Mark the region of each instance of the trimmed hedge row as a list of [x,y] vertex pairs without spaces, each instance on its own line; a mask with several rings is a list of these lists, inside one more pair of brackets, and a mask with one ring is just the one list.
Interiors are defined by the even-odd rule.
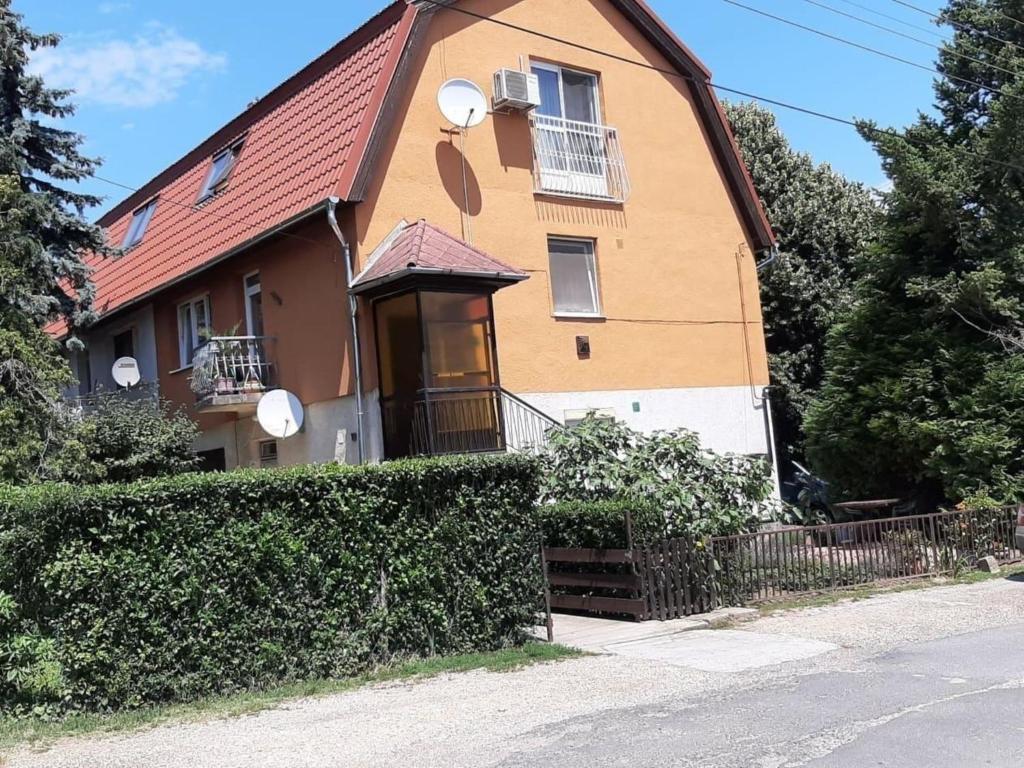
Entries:
[[641,545],[662,539],[666,536],[667,526],[664,514],[652,507],[638,506],[633,502],[613,501],[569,501],[540,506],[538,513],[545,544],[552,547],[626,548],[627,544],[625,517],[627,511],[631,513],[634,545]]
[[322,466],[190,475],[135,484],[86,487],[52,486],[0,491],[0,668],[0,707],[16,711],[55,709],[115,709],[162,701],[185,700],[292,679],[344,676],[399,657],[493,649],[519,641],[536,613],[540,588],[535,507],[539,476],[534,460],[512,455],[403,461],[364,467]]

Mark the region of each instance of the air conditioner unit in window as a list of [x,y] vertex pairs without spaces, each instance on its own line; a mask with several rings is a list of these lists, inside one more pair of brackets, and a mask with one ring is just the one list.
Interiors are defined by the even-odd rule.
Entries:
[[534,74],[508,68],[503,68],[494,73],[493,109],[498,110],[506,110],[527,111],[540,105],[540,89],[538,77]]

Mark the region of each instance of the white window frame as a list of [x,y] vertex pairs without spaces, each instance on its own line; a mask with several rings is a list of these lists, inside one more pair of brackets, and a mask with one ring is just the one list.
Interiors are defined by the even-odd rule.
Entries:
[[[597,243],[595,239],[552,235],[547,237],[546,243],[548,256],[548,269],[550,297],[553,317],[604,318],[604,313],[600,285],[599,273],[597,259]],[[553,273],[551,266],[551,246],[554,241],[586,243],[590,246],[589,260],[588,279],[595,308],[593,312],[581,312],[565,310],[559,310],[556,303]]]
[[121,246],[121,250],[127,250],[141,243],[157,206],[158,198],[155,197],[133,211],[132,218],[126,231]]
[[[186,359],[188,355],[186,343],[186,338],[191,338],[192,344],[192,356],[194,357],[196,350],[203,344],[195,310],[196,305],[203,305],[206,322],[206,328],[212,327],[211,320],[211,309],[209,293],[205,293],[178,304],[177,309],[178,341],[180,370],[193,367],[193,358]],[[189,307],[189,317],[188,328],[185,327],[183,319],[183,311],[185,307]]]
[[542,69],[556,73],[559,77],[559,88],[560,114],[563,119],[567,119],[566,114],[564,91],[561,76],[564,71],[590,78],[593,83],[593,87],[596,125],[602,125],[603,121],[600,94],[600,79],[598,74],[584,70],[541,61],[531,60],[529,65],[531,69]]
[[[570,151],[574,144],[578,146],[590,140],[604,141],[604,131],[599,77],[596,73],[541,61],[530,61],[530,68],[552,72],[557,75],[560,117],[536,114],[534,120],[535,141],[544,141],[548,146],[562,147],[564,151]],[[605,173],[596,174],[568,168],[539,167],[540,182],[544,192],[574,196],[578,193],[587,198],[593,197],[604,198],[609,195],[609,184]],[[564,71],[588,78],[592,83],[595,122],[588,123],[567,118],[563,77]],[[606,161],[607,149],[601,153],[590,156],[600,161],[603,168]],[[544,135],[548,136],[546,140],[539,138]],[[594,126],[591,128],[581,128],[581,126]],[[566,158],[567,164],[572,161]]]
[[[251,300],[253,296],[262,294],[260,273],[258,270],[249,273],[243,276],[243,289],[245,304],[245,314],[247,335],[252,336],[256,336],[253,322],[252,305]],[[249,285],[249,279],[255,277],[258,279],[254,286]]]

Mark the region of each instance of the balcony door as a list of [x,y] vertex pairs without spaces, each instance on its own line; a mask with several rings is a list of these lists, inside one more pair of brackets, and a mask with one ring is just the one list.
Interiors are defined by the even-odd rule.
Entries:
[[541,184],[544,189],[587,196],[608,197],[609,189],[606,172],[607,154],[599,107],[598,80],[595,75],[544,63],[532,63],[531,70],[539,78],[541,103],[534,113],[536,162],[540,165]]
[[381,300],[375,304],[376,332],[385,450],[388,459],[405,456],[502,450],[503,445],[500,408],[500,391],[495,360],[492,312],[490,294],[421,290]]

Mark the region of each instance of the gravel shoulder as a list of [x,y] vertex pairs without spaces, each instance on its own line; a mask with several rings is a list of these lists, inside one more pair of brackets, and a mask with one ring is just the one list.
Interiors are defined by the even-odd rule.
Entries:
[[770,615],[732,628],[739,631],[794,636],[836,644],[839,649],[813,658],[742,672],[707,672],[624,656],[593,656],[534,666],[508,673],[473,672],[441,676],[424,682],[377,685],[338,695],[292,701],[278,708],[243,717],[157,727],[131,734],[60,741],[41,751],[23,749],[6,756],[5,768],[68,767],[183,768],[187,766],[320,768],[330,766],[491,766],[543,746],[544,734],[556,726],[562,734],[600,713],[635,709],[637,718],[657,717],[659,704],[683,711],[723,691],[734,697],[797,684],[800,679],[816,673],[853,673],[869,659],[912,644],[999,627],[1024,626],[1024,580],[997,579],[980,583],[885,594],[867,599]]

